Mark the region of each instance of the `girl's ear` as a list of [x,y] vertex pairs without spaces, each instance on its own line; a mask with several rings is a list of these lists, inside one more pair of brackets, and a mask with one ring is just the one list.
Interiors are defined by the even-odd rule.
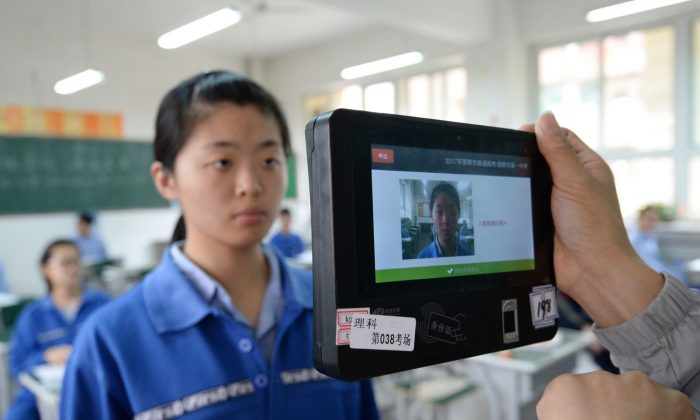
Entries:
[[163,198],[170,201],[177,200],[178,198],[178,194],[176,181],[174,175],[171,170],[165,168],[161,162],[157,161],[152,163],[151,168],[151,174],[155,187]]

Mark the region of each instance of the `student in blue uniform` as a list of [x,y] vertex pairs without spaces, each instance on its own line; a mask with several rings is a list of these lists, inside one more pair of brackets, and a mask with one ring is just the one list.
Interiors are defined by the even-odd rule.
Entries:
[[[64,364],[71,350],[71,345],[81,324],[99,307],[110,299],[104,294],[82,288],[81,266],[80,253],[75,243],[65,240],[56,240],[48,246],[41,258],[41,270],[45,278],[49,292],[48,296],[27,306],[19,316],[13,328],[9,354],[10,369],[15,377],[42,364]],[[36,401],[31,391],[20,389],[7,413],[7,419],[38,419],[39,415],[36,406]]]
[[433,222],[434,239],[430,244],[420,251],[416,258],[429,258],[474,255],[473,243],[465,240],[461,240],[458,234],[459,228],[458,220],[460,213],[460,201],[456,188],[452,185],[448,183],[440,183],[433,188],[430,199],[429,208]]
[[285,208],[280,211],[280,231],[271,238],[270,243],[276,247],[285,257],[294,257],[303,252],[304,246],[302,239],[291,231],[291,212]]
[[92,227],[94,220],[94,215],[88,212],[84,212],[79,215],[78,226],[78,234],[73,239],[80,251],[83,262],[87,264],[93,264],[102,262],[108,259],[106,248],[101,238],[96,233],[92,231]]
[[174,243],[164,254],[161,264],[137,286],[106,307],[88,322],[77,340],[66,370],[61,399],[61,419],[155,419],[181,417],[203,419],[235,418],[256,419],[314,418],[333,419],[372,419],[378,416],[370,382],[335,381],[315,371],[312,360],[312,286],[310,273],[288,266],[272,248],[261,244],[276,216],[286,187],[285,155],[291,150],[287,126],[275,99],[258,84],[229,72],[209,72],[186,80],[165,95],[158,111],[152,177],[160,194],[168,200],[177,200],[182,208],[186,240]]

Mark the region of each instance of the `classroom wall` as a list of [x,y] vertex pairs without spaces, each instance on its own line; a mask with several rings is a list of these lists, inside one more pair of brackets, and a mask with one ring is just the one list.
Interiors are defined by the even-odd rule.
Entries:
[[[531,48],[589,36],[677,18],[700,10],[699,2],[692,2],[647,13],[595,24],[586,23],[584,15],[588,10],[614,3],[613,1],[585,0],[573,3],[556,0],[494,0],[488,4],[488,33],[485,41],[462,43],[446,42],[386,25],[378,25],[362,33],[338,39],[330,39],[310,48],[294,51],[265,60],[258,68],[257,77],[277,94],[290,121],[294,151],[301,156],[305,156],[304,125],[306,121],[303,106],[304,97],[310,94],[332,90],[351,83],[340,80],[339,73],[344,67],[413,50],[422,51],[426,56],[426,62],[406,69],[362,79],[363,84],[441,68],[462,63],[466,66],[468,74],[467,121],[471,123],[516,128],[536,118],[534,78],[535,65]],[[308,183],[306,169],[299,163],[299,212],[306,217],[306,223],[299,226],[305,233],[309,230]]]
[[[304,98],[311,94],[328,91],[353,83],[340,80],[339,73],[344,67],[415,50],[423,52],[427,58],[424,63],[394,72],[389,75],[384,74],[361,79],[363,84],[421,72],[441,69],[456,65],[466,64],[468,76],[467,120],[472,123],[494,125],[515,128],[528,120],[527,95],[528,62],[526,43],[520,39],[516,0],[496,0],[490,3],[488,41],[465,45],[436,39],[386,25],[378,25],[360,34],[327,41],[307,49],[298,50],[266,60],[258,75],[278,97],[290,121],[293,149],[297,155],[305,158],[304,128],[307,117],[304,113]],[[300,216],[305,216],[305,222],[298,225],[305,235],[310,232],[308,175],[304,166],[299,164],[299,200],[298,204]]]
[[[488,3],[489,11],[483,14],[489,18],[486,40],[458,43],[432,38],[387,25],[378,24],[361,33],[321,41],[314,46],[266,58],[214,57],[203,52],[200,60],[182,62],[177,60],[177,51],[163,58],[153,75],[149,75],[133,65],[98,88],[88,90],[76,98],[36,93],[31,97],[22,97],[11,90],[3,93],[3,102],[31,105],[123,112],[126,138],[148,140],[153,137],[153,119],[158,102],[166,90],[183,78],[203,69],[228,68],[248,74],[269,88],[279,99],[289,119],[292,136],[292,147],[297,157],[298,199],[286,199],[284,205],[291,207],[294,213],[293,228],[310,241],[310,215],[304,127],[306,120],[302,102],[306,95],[329,90],[342,84],[338,73],[344,67],[412,50],[420,50],[426,54],[426,63],[388,75],[375,76],[374,81],[398,75],[434,70],[464,63],[468,72],[467,118],[469,122],[514,128],[534,118],[532,83],[533,64],[530,51],[533,46],[544,45],[679,17],[700,11],[700,4],[693,2],[639,15],[599,24],[586,24],[583,16],[587,10],[611,3],[598,0],[584,0],[574,3],[557,0],[495,0]],[[39,294],[44,290],[36,268],[37,255],[49,239],[75,231],[74,214],[50,214],[0,217],[0,260],[5,266],[11,286],[19,293]],[[177,212],[166,209],[102,212],[100,230],[114,254],[124,254],[127,266],[135,267],[146,263],[150,241],[168,237]],[[119,90],[120,80],[136,87],[131,91]],[[51,86],[36,86],[33,92],[51,92]],[[119,52],[111,52],[115,60]]]
[[[39,296],[45,292],[45,284],[41,276],[38,262],[46,245],[54,239],[70,237],[77,233],[77,215],[73,213],[51,213],[53,214],[21,215],[0,217],[0,230],[2,237],[0,244],[0,260],[4,266],[10,289],[13,293],[29,296]],[[153,242],[169,239],[179,215],[178,209],[164,209],[107,211],[99,212],[95,231],[103,238],[110,257],[123,258],[123,266],[128,269],[146,268],[155,264],[157,260],[152,247]]]
[[[151,141],[154,135],[154,122],[158,104],[166,91],[183,79],[201,71],[213,69],[226,69],[243,72],[247,66],[243,58],[214,56],[202,53],[198,59],[184,62],[177,59],[177,51],[172,51],[158,63],[158,68],[146,72],[133,62],[122,74],[108,75],[108,79],[103,84],[75,95],[65,96],[53,94],[51,82],[39,82],[32,96],[23,96],[24,89],[2,91],[2,103],[8,103],[41,107],[55,107],[73,110],[93,110],[123,113],[125,137],[131,140]],[[20,295],[39,296],[45,292],[44,283],[40,275],[37,262],[46,244],[55,238],[73,235],[76,231],[76,215],[72,213],[49,213],[6,216],[0,216],[0,261],[3,265],[11,291]],[[137,269],[154,264],[151,246],[153,241],[168,240],[180,212],[171,208],[158,209],[136,209],[100,212],[98,230],[105,242],[110,255],[123,258],[125,269]],[[119,51],[113,51],[111,56],[102,57],[108,60],[118,60]],[[133,86],[132,90],[125,90],[122,86]]]

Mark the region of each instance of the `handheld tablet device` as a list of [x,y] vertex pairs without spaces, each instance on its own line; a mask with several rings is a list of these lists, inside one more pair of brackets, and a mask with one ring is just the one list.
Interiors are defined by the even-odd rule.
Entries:
[[311,194],[314,288],[314,359],[317,370],[333,377],[354,380],[415,368],[551,339],[557,330],[556,295],[552,257],[553,247],[553,226],[550,208],[551,180],[548,166],[538,150],[534,133],[425,119],[340,109],[318,116],[306,125],[306,135]]

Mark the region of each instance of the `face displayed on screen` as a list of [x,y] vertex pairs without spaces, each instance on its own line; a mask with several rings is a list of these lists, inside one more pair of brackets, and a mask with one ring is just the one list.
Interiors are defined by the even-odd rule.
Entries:
[[534,269],[534,248],[532,224],[530,162],[528,157],[465,152],[443,149],[422,149],[409,147],[379,145],[373,151],[377,157],[373,160],[372,173],[375,269],[375,282],[386,282],[475,275]]
[[[438,238],[440,246],[446,256],[455,255],[456,251],[457,239],[456,235],[458,226],[459,204],[458,197],[455,190],[454,195],[441,191],[434,194],[434,199],[432,203],[432,209],[431,214],[433,222],[433,228]],[[442,185],[450,185],[448,184],[439,184]]]

